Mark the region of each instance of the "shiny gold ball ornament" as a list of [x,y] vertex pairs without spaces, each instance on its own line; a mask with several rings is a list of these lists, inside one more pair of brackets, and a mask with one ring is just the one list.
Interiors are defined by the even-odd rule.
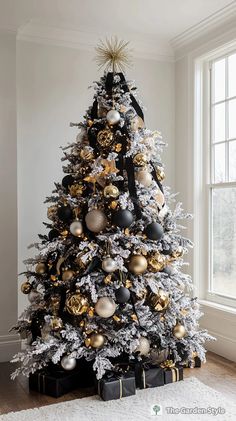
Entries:
[[90,336],[90,344],[92,348],[96,348],[96,349],[100,348],[104,345],[105,339],[103,335],[99,333],[95,333]]
[[111,317],[115,312],[116,308],[116,304],[112,298],[110,297],[100,297],[95,305],[95,310],[96,312],[100,317],[107,318]]
[[130,272],[136,275],[139,275],[143,273],[147,270],[148,264],[147,259],[143,256],[139,254],[135,254],[137,255],[132,255],[129,264],[129,268]]
[[171,258],[176,259],[182,257],[184,254],[184,250],[180,245],[177,249],[172,252],[171,257]]
[[80,152],[80,157],[85,161],[91,161],[94,157],[93,151],[89,148],[83,148]]
[[182,324],[178,323],[177,323],[175,327],[173,329],[173,335],[178,339],[182,339],[186,334],[186,330],[184,326]]
[[98,233],[106,228],[107,224],[108,223],[107,218],[103,211],[102,211],[98,209],[94,209],[92,210],[91,210],[86,214],[85,219],[86,225],[89,230],[93,232]]
[[50,206],[47,210],[47,215],[48,219],[53,220],[57,217],[57,206],[53,205],[54,206]]
[[146,155],[142,153],[139,153],[135,155],[133,159],[133,162],[135,166],[143,167],[144,166],[148,163],[148,159]]
[[140,355],[148,355],[148,354],[150,351],[150,344],[149,340],[145,337],[140,337],[139,342],[139,344],[135,351],[140,353]]
[[100,131],[99,130],[97,137],[97,141],[98,143],[102,148],[106,148],[111,146],[113,142],[113,133],[108,129],[104,129]]
[[43,273],[44,275],[47,269],[47,267],[45,263],[38,263],[36,266],[35,271],[36,273],[42,275]]
[[83,314],[87,312],[89,305],[87,298],[84,296],[78,291],[77,291],[73,293],[69,293],[67,296],[65,304],[66,309],[71,315],[78,316]]
[[113,109],[109,111],[108,112],[106,116],[106,119],[109,125],[113,125],[117,124],[120,120],[120,114],[117,110]]
[[82,221],[77,220],[75,221],[73,221],[70,225],[70,230],[71,234],[75,236],[76,237],[78,237],[82,235],[83,231],[83,226],[81,222]]
[[24,294],[29,294],[32,288],[32,286],[30,282],[29,281],[25,281],[27,282],[22,283],[21,288],[21,292]]
[[119,196],[119,189],[114,185],[111,184],[105,187],[103,192],[104,196],[104,197],[108,198],[115,199]]
[[50,326],[51,330],[56,331],[58,331],[62,329],[63,327],[63,323],[61,318],[54,316],[53,316],[50,321]]
[[158,167],[156,170],[156,174],[158,179],[158,181],[163,182],[165,178],[165,174],[163,169],[162,167]]
[[68,282],[73,278],[74,274],[75,273],[71,270],[65,270],[62,275],[62,279],[64,282]]
[[169,294],[164,291],[165,290],[159,289],[158,293],[156,294],[151,294],[150,301],[152,306],[155,310],[159,312],[164,310],[168,307],[169,303]]
[[150,187],[150,186],[152,183],[152,176],[150,172],[147,170],[143,169],[138,171],[135,173],[136,180],[143,186],[146,187]]
[[165,266],[165,260],[164,256],[163,256],[158,252],[157,252],[148,257],[148,268],[151,272],[155,272],[154,273],[162,270]]

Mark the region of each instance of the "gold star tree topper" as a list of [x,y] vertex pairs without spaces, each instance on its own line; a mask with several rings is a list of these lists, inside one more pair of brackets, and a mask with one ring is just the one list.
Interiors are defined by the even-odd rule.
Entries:
[[110,39],[106,38],[105,41],[100,41],[100,42],[95,49],[97,53],[95,58],[100,70],[103,66],[106,71],[112,70],[113,73],[120,71],[123,73],[126,67],[130,67],[131,63],[131,52],[129,48],[128,49],[129,42],[123,41],[125,40],[120,40],[116,37],[111,37]]

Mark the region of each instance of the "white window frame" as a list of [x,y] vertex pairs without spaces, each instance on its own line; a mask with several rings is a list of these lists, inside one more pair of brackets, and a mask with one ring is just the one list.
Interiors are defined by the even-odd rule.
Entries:
[[[212,62],[235,53],[236,53],[236,43],[234,45],[198,58],[194,62],[194,72],[195,76],[194,91],[194,167],[195,197],[194,234],[196,249],[194,257],[194,272],[195,288],[200,299],[220,305],[232,308],[236,308],[236,299],[224,294],[217,293],[211,291],[212,281],[212,207],[211,199],[212,195],[212,188],[236,187],[236,182],[213,183],[212,172],[211,151],[213,147],[211,132],[211,109],[212,105],[211,96],[211,81],[210,74]],[[226,139],[228,146],[230,142]]]

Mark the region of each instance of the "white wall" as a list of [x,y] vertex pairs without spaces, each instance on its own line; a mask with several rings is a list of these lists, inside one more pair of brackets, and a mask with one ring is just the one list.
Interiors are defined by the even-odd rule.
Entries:
[[[61,179],[62,175],[60,158],[61,154],[60,146],[75,138],[76,130],[69,128],[69,121],[80,122],[86,109],[92,102],[93,90],[86,89],[94,81],[100,77],[93,59],[94,53],[62,47],[42,45],[23,41],[17,41],[17,82],[18,180],[18,252],[19,272],[25,267],[20,263],[34,251],[27,250],[27,245],[37,240],[37,233],[45,232],[41,221],[46,220],[46,212],[47,206],[43,203],[45,196],[50,194],[53,188],[53,182]],[[163,158],[166,164],[167,182],[174,185],[174,63],[160,62],[150,60],[136,59],[132,70],[128,72],[128,78],[134,78],[139,89],[140,97],[147,108],[146,115],[146,124],[148,128],[161,130],[165,139],[168,141],[169,147],[165,152]],[[26,303],[25,297],[19,293],[19,314]]]
[[16,320],[17,314],[17,199],[17,177],[16,122],[16,44],[15,35],[1,31],[0,36],[0,140],[0,245],[0,286],[1,290],[0,299],[0,361],[7,359],[10,352],[16,351],[19,345],[17,336],[12,334],[8,334],[9,329],[12,327]]

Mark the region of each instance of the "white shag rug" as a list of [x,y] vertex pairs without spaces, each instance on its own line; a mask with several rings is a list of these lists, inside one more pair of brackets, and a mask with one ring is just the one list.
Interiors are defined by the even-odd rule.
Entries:
[[[202,420],[207,421],[211,420],[224,421],[236,420],[236,404],[221,393],[207,386],[195,378],[189,378],[185,380],[175,383],[168,384],[162,387],[136,391],[136,395],[121,399],[104,402],[97,396],[88,397],[28,410],[17,412],[13,412],[0,416],[0,421],[145,421],[149,420],[176,421]],[[208,413],[203,414],[203,411],[208,411]]]

